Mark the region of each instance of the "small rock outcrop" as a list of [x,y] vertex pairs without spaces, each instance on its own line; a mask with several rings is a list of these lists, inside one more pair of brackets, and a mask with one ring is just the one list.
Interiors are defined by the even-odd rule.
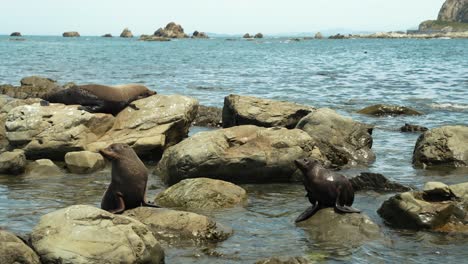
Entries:
[[403,106],[388,105],[380,104],[376,104],[378,105],[373,105],[362,109],[358,111],[358,113],[363,114],[375,116],[386,116],[407,115],[422,115],[422,113],[416,110]]
[[125,143],[131,146],[139,156],[153,156],[159,158],[164,150],[170,146],[175,145],[187,136],[189,128],[197,113],[198,103],[197,99],[179,95],[154,95],[149,97],[131,102],[139,111],[129,106],[123,110],[115,117],[115,121],[111,129],[107,132],[95,142],[89,144],[86,149],[90,151],[96,152],[115,142]]
[[323,39],[323,36],[321,32],[317,32],[314,37],[316,39]]
[[291,257],[286,256],[282,257],[273,257],[256,261],[254,264],[310,264],[315,263],[310,261],[305,258],[301,257]]
[[413,164],[418,167],[446,166],[451,167],[468,167],[468,126],[442,126],[444,127],[435,128],[425,132],[419,137],[416,143],[413,154]]
[[158,194],[155,200],[155,203],[164,207],[178,207],[190,209],[212,209],[227,208],[245,205],[247,201],[247,192],[242,188],[229,182],[228,182],[206,178],[199,178],[195,179],[188,179],[181,181]]
[[205,216],[189,212],[179,211],[161,208],[138,207],[138,208],[124,211],[124,215],[140,221],[147,226],[149,230],[153,233],[158,240],[164,240],[173,243],[185,242],[189,240],[195,243],[213,242],[217,242],[225,240],[234,233],[232,229],[224,226]]
[[62,160],[67,152],[78,151],[84,150],[87,145],[101,137],[105,132],[111,128],[114,122],[114,117],[109,114],[93,114],[83,110],[79,110],[77,105],[50,104],[49,106],[43,106],[37,104],[19,106],[10,111],[7,115],[5,126],[6,128],[6,135],[9,141],[10,145],[24,150],[28,159],[35,159],[46,158],[54,160]]
[[194,31],[192,35],[192,38],[200,38],[205,39],[209,38],[207,34],[204,32]]
[[385,201],[378,210],[378,214],[385,220],[388,225],[399,228],[420,229],[427,229],[444,232],[453,232],[468,233],[468,226],[466,219],[468,204],[468,183],[464,183],[448,186],[442,183],[430,182],[424,186],[423,191],[407,192],[398,194]]
[[249,38],[253,38],[249,33],[245,33],[243,36],[243,38],[247,38],[245,39]]
[[34,228],[31,235],[32,245],[41,258],[42,262],[49,263],[154,263],[164,263],[164,252],[151,231],[142,223],[129,217],[109,213],[103,210],[88,205],[74,205],[42,216],[39,222]]
[[19,32],[14,32],[9,35],[12,37],[20,37],[23,35]]
[[264,37],[262,33],[259,33],[255,34],[254,38],[263,38]]
[[24,152],[25,151],[16,149],[16,150],[9,152],[4,152],[0,154],[0,174],[11,174],[15,175],[23,173],[25,169],[26,165],[26,157]]
[[107,38],[112,38],[113,37],[112,34],[108,33],[101,36]]
[[184,179],[204,177],[218,179],[238,183],[288,182],[293,180],[293,175],[296,171],[294,160],[300,158],[308,157],[313,155],[316,159],[323,160],[318,149],[314,147],[310,136],[305,132],[299,129],[271,128],[266,128],[249,125],[228,128],[198,133],[167,149],[164,153],[161,160],[157,166],[157,172],[167,184],[174,184]]
[[372,136],[373,126],[355,121],[350,118],[342,116],[330,109],[326,108],[321,108],[311,113],[300,120],[296,127],[308,133],[312,138],[312,143],[319,148],[321,152],[331,163],[335,167],[362,165],[367,165],[371,163],[375,160],[375,154],[371,151],[373,139]]
[[127,28],[126,28],[121,32],[120,37],[123,38],[133,38],[133,35],[131,31]]
[[422,126],[409,124],[406,123],[405,125],[400,128],[400,131],[403,132],[424,132],[428,130],[428,128]]
[[90,173],[95,172],[105,167],[105,161],[102,155],[98,153],[87,151],[79,151],[77,152],[70,152],[65,155],[64,159],[68,169],[70,172],[78,174],[86,174]]
[[13,234],[3,230],[0,230],[0,263],[9,264],[40,264],[41,262],[37,254],[20,239]]
[[249,96],[231,95],[224,98],[224,104],[222,116],[223,126],[225,128],[242,125],[253,125],[265,127],[279,127],[294,128],[301,119],[316,109],[314,107],[296,104],[296,103],[266,99]]
[[446,0],[442,7],[441,8],[438,15],[438,21],[455,22],[468,23],[468,0]]
[[353,187],[354,191],[361,191],[370,190],[378,192],[397,192],[408,191],[412,189],[399,183],[388,180],[383,174],[364,172],[359,175],[350,179],[350,181]]
[[162,37],[151,35],[141,35],[139,39],[141,41],[159,41],[163,42],[172,40],[170,38]]
[[195,119],[192,124],[194,126],[209,127],[218,128],[222,126],[222,109],[217,107],[212,107],[200,105],[198,109],[198,113]]
[[330,36],[329,35],[329,39],[349,39],[349,36],[341,35],[343,34],[338,33],[338,34]]
[[58,166],[52,161],[48,159],[40,159],[29,163],[26,167],[25,175],[28,177],[41,178],[59,176],[65,175],[64,174]]
[[57,84],[55,80],[50,79],[37,76],[24,77],[20,82],[21,86],[18,87],[10,85],[0,85],[0,93],[11,97],[19,99],[36,98],[43,98],[47,94],[63,88]]
[[80,34],[78,32],[74,31],[69,31],[71,32],[65,32],[61,35],[64,37],[80,37]]
[[154,36],[158,37],[169,38],[188,38],[188,37],[184,32],[184,30],[181,25],[177,24],[173,22],[169,22],[163,30],[163,28],[159,28],[158,30],[154,32]]
[[346,248],[357,247],[366,242],[369,241],[381,238],[380,228],[369,217],[362,213],[340,214],[335,212],[334,208],[325,208],[320,210],[308,219],[297,224],[297,225],[305,230],[315,242],[326,243],[329,245],[342,246]]

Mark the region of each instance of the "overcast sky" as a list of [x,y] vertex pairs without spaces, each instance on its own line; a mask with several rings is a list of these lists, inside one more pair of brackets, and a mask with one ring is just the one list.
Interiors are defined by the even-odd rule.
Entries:
[[135,35],[152,33],[172,20],[182,25],[188,34],[195,30],[218,33],[236,34],[261,32],[265,34],[324,31],[332,29],[345,29],[357,31],[379,31],[404,30],[415,27],[424,20],[435,19],[444,0],[281,0],[167,0],[161,1],[153,0],[0,0],[0,34],[8,34],[14,31],[19,31],[26,35],[59,35],[65,31],[79,31],[81,35],[101,35],[105,33],[119,34],[126,27],[130,28]]

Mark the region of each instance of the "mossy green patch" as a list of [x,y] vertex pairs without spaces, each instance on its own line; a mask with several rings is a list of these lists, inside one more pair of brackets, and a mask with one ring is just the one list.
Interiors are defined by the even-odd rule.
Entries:
[[436,30],[440,30],[447,27],[452,27],[453,31],[457,31],[460,32],[464,31],[468,31],[468,23],[452,22],[443,21],[437,20],[427,20],[429,21],[425,21],[420,24],[419,29],[421,31]]

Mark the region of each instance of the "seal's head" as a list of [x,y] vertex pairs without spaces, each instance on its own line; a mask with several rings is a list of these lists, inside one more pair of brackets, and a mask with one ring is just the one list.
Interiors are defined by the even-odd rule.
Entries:
[[100,153],[105,157],[111,160],[117,160],[121,158],[128,153],[134,153],[133,149],[128,145],[126,144],[118,143],[114,143],[107,147],[107,148],[100,150]]
[[308,158],[304,158],[300,159],[296,159],[294,162],[297,167],[304,173],[305,173],[309,170],[318,165],[320,165],[320,162],[314,159]]

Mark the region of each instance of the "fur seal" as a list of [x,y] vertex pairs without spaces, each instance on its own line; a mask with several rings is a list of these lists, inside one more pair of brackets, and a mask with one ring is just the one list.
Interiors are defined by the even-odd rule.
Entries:
[[296,166],[302,171],[304,178],[304,185],[307,192],[306,198],[307,197],[312,205],[297,218],[295,222],[300,222],[306,220],[322,208],[329,207],[334,207],[336,211],[343,213],[359,213],[360,210],[351,207],[354,200],[354,191],[352,186],[348,179],[344,176],[335,172],[325,169],[318,161],[311,159],[305,158],[295,160]]
[[73,105],[77,104],[81,105],[80,109],[93,113],[98,112],[116,115],[127,106],[136,107],[130,102],[156,94],[156,92],[149,90],[146,86],[137,84],[129,84],[113,86],[109,86],[96,84],[89,84],[87,85],[75,85],[69,88],[64,89],[52,92],[52,93],[45,95],[43,99],[51,103],[60,103],[68,105]]
[[145,199],[148,176],[148,170],[132,148],[128,144],[115,143],[100,151],[104,156],[112,161],[112,175],[111,182],[103,197],[101,204],[101,208],[112,213],[121,213],[125,210],[135,208],[140,206],[159,207],[155,205],[147,203]]

